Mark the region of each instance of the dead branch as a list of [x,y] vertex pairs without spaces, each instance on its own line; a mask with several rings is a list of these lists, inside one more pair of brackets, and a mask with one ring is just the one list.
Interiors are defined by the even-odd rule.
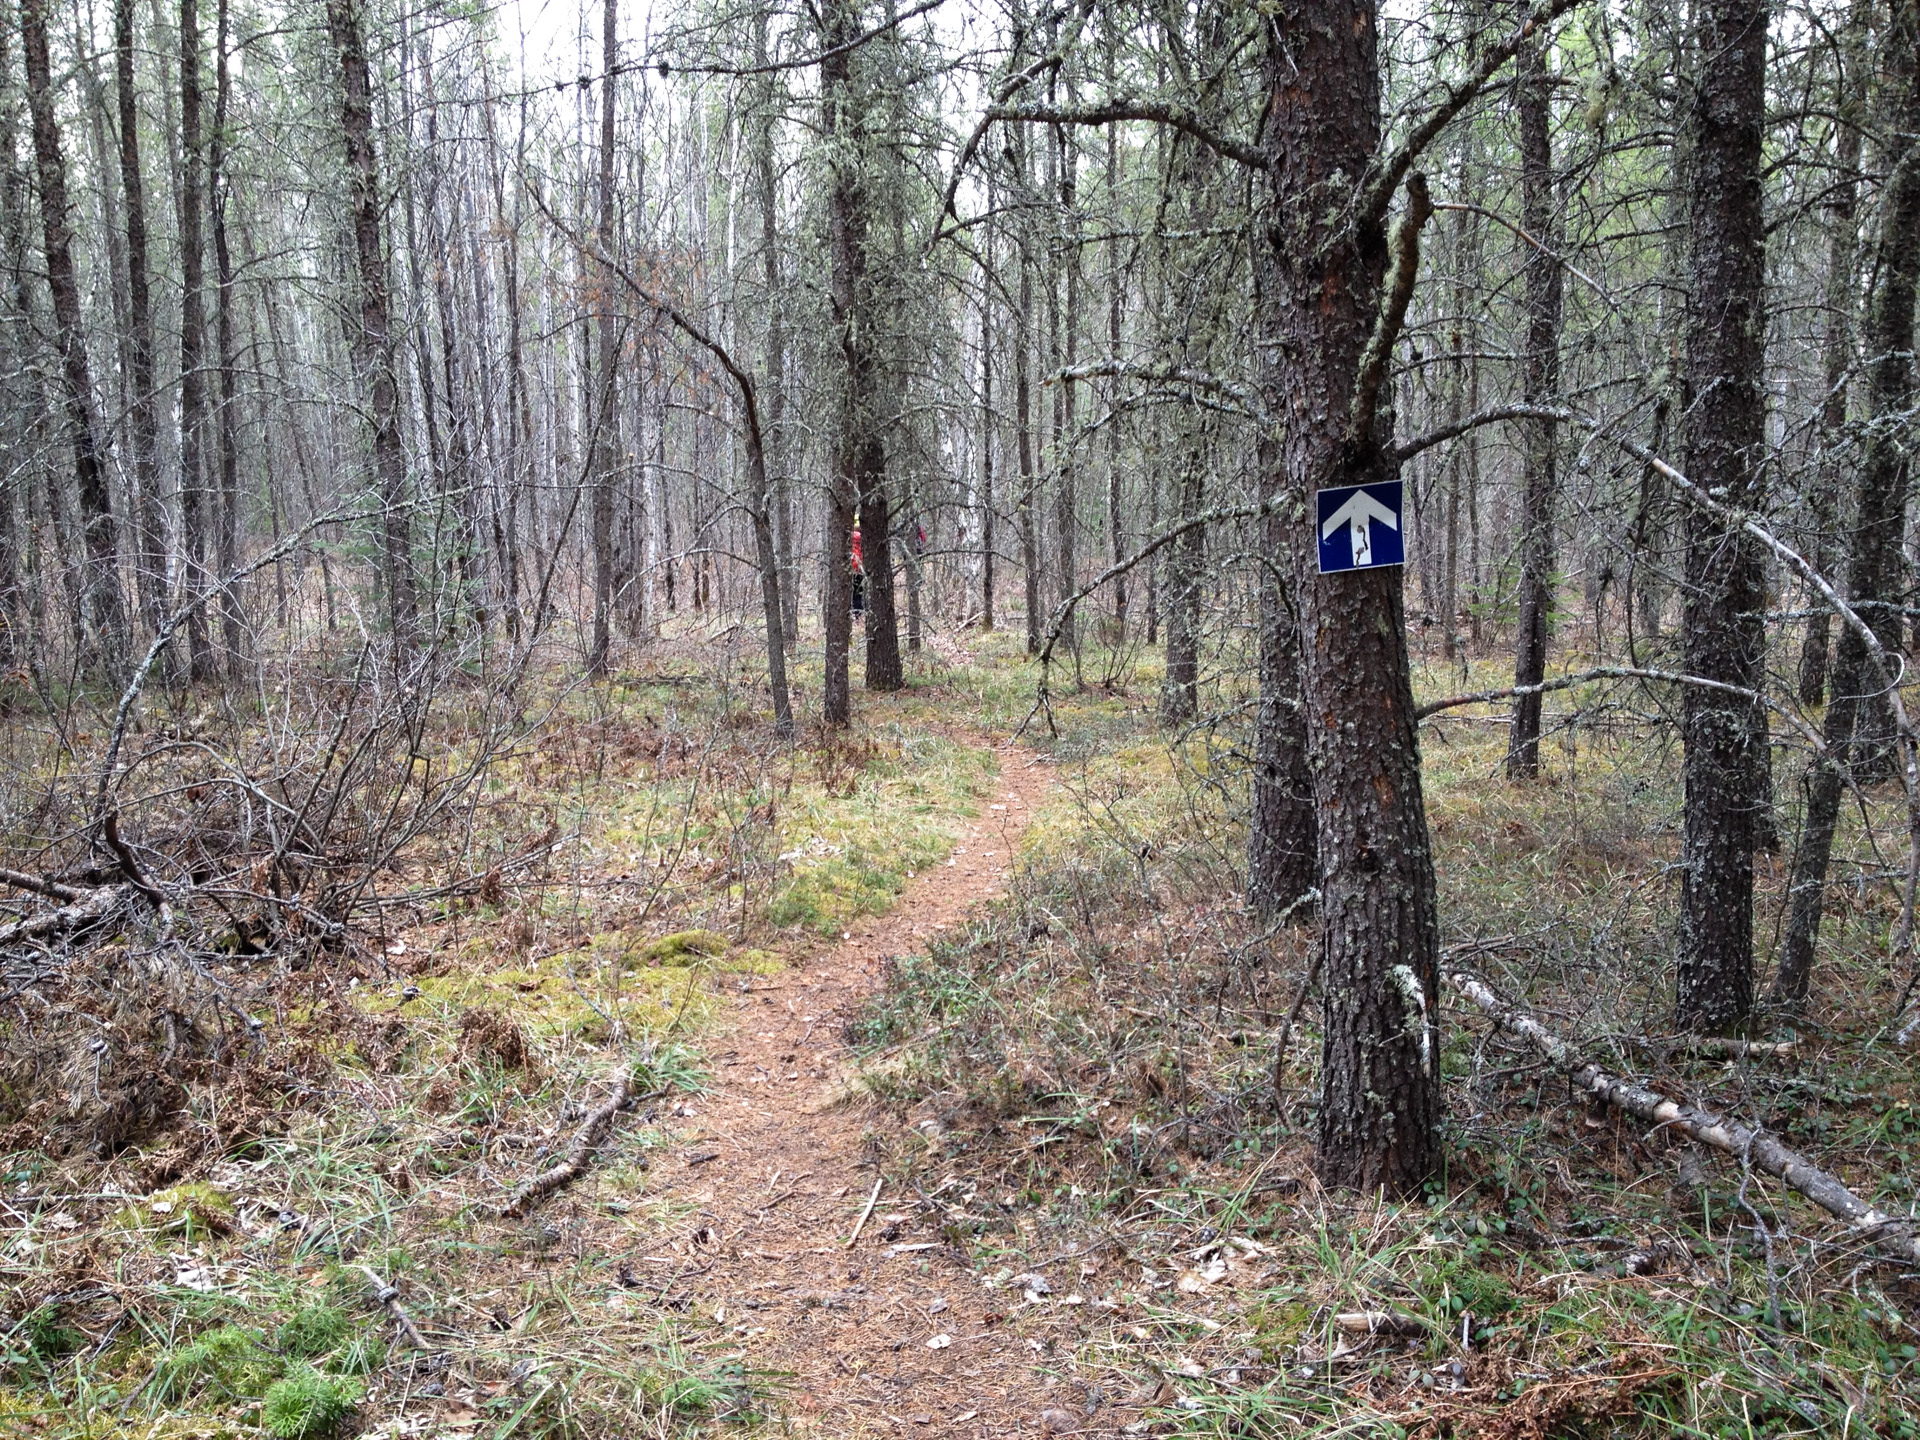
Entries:
[[23,872],[0,868],[0,884],[37,893],[55,899],[67,902],[78,902],[88,897],[89,891],[66,885],[53,880]]
[[374,1289],[375,1299],[389,1314],[403,1334],[420,1350],[431,1351],[435,1348],[428,1343],[398,1299],[398,1289],[386,1282],[369,1266],[363,1264],[358,1267],[363,1270]]
[[523,1182],[500,1208],[502,1217],[516,1217],[524,1214],[536,1202],[573,1181],[586,1169],[600,1140],[615,1114],[630,1102],[631,1076],[624,1071],[616,1080],[614,1093],[604,1104],[589,1114],[577,1133],[565,1157],[557,1164]]
[[1396,1310],[1336,1313],[1332,1318],[1333,1327],[1349,1334],[1381,1334],[1397,1336],[1424,1336],[1430,1334],[1434,1328],[1431,1323],[1420,1317]]
[[81,928],[99,921],[134,889],[131,885],[121,884],[101,888],[83,896],[78,901],[49,912],[29,917],[0,928],[0,946]]
[[1654,1037],[1644,1036],[1620,1036],[1618,1041],[1633,1048],[1660,1054],[1680,1054],[1702,1058],[1741,1059],[1787,1058],[1797,1053],[1798,1045],[1795,1041],[1759,1042],[1730,1037],[1698,1036]]
[[1584,1091],[1639,1119],[1676,1132],[1743,1160],[1774,1176],[1840,1220],[1859,1236],[1908,1261],[1920,1261],[1920,1238],[1911,1219],[1889,1215],[1857,1197],[1840,1179],[1817,1167],[1775,1137],[1667,1097],[1604,1070],[1521,1009],[1503,1000],[1483,980],[1465,970],[1447,969],[1443,977],[1501,1027],[1526,1040]]

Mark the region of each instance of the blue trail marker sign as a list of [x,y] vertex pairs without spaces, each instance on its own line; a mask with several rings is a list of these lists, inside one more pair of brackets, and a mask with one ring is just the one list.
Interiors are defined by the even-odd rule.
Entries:
[[1317,490],[1316,499],[1319,572],[1325,574],[1405,564],[1405,542],[1402,524],[1403,481],[1395,481]]

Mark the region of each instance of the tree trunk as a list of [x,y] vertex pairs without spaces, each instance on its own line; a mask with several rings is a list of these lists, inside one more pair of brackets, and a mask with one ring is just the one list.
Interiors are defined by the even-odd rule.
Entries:
[[[1537,38],[1522,46],[1515,58],[1522,189],[1522,227],[1538,242],[1529,247],[1525,273],[1527,344],[1523,372],[1523,400],[1531,406],[1552,404],[1559,388],[1559,336],[1563,298],[1562,266],[1554,253],[1559,242],[1551,137],[1551,84],[1542,42]],[[1520,547],[1521,563],[1515,687],[1538,687],[1544,679],[1555,564],[1555,510],[1557,495],[1556,425],[1549,419],[1522,420],[1524,469]],[[1510,779],[1538,777],[1542,697],[1537,688],[1515,699],[1506,765]]]
[[326,0],[329,34],[340,65],[340,108],[358,278],[359,322],[352,327],[354,361],[366,396],[371,423],[373,459],[382,513],[383,569],[389,620],[399,649],[410,649],[416,640],[417,620],[406,460],[399,425],[399,392],[390,319],[386,258],[381,239],[381,182],[373,143],[371,86],[358,0]]
[[[836,0],[825,12],[820,41],[827,56],[820,63],[823,132],[831,151],[828,204],[830,307],[842,364],[832,440],[826,542],[823,628],[826,648],[823,705],[825,723],[842,727],[850,722],[849,652],[851,641],[851,543],[855,505],[861,501],[864,429],[868,418],[862,409],[867,343],[859,328],[864,295],[864,217],[861,206],[858,108],[852,91],[851,55],[836,48],[849,42],[858,31],[858,16],[850,12],[858,0]],[[869,548],[864,563],[869,574],[874,569]]]
[[[1849,548],[1848,593],[1865,619],[1871,613],[1861,601],[1885,599],[1897,590],[1899,527],[1885,519],[1900,510],[1913,463],[1900,444],[1896,418],[1911,411],[1916,399],[1914,360],[1916,291],[1920,289],[1920,8],[1920,0],[1895,0],[1882,50],[1892,77],[1891,113],[1880,129],[1900,138],[1885,196],[1874,264],[1876,279],[1863,333],[1871,421],[1858,478]],[[1801,843],[1794,858],[1782,958],[1770,997],[1775,1004],[1797,1011],[1806,1005],[1824,904],[1824,887],[1847,767],[1871,698],[1886,685],[1856,632],[1841,625],[1822,734],[1828,750],[1811,772]]]
[[[1699,73],[1692,78],[1689,293],[1686,334],[1686,471],[1695,484],[1744,511],[1760,511],[1764,498],[1764,227],[1761,177],[1767,11],[1763,0],[1704,0],[1697,13]],[[1749,702],[1690,685],[1683,691],[1684,785],[1677,1017],[1684,1028],[1723,1033],[1743,1023],[1752,1006],[1753,858],[1766,752],[1757,742]],[[1749,689],[1764,685],[1764,566],[1758,543],[1725,521],[1694,510],[1687,517],[1687,596],[1683,641],[1685,673]]]
[[65,414],[83,530],[85,615],[101,668],[108,677],[117,677],[127,644],[125,605],[118,573],[118,537],[96,419],[80,292],[73,256],[66,168],[56,121],[48,42],[46,0],[21,0],[20,23],[26,84],[38,177],[44,248],[61,365]]
[[201,46],[196,0],[181,0],[179,15],[180,138],[183,162],[178,196],[182,286],[181,298],[179,488],[182,517],[183,589],[193,607],[187,618],[190,677],[196,684],[212,678],[214,666],[205,605],[208,588],[208,503],[206,447],[207,418],[205,345],[206,339],[204,268],[205,160],[202,129],[202,96],[199,71]]
[[1415,1193],[1438,1169],[1440,1119],[1436,892],[1422,788],[1399,569],[1316,574],[1312,491],[1393,478],[1392,446],[1348,430],[1356,384],[1374,323],[1389,256],[1383,218],[1351,212],[1352,178],[1370,174],[1381,139],[1378,19],[1373,0],[1332,0],[1298,21],[1284,11],[1274,18],[1265,58],[1270,100],[1263,137],[1270,189],[1259,249],[1263,388],[1278,423],[1278,483],[1294,502],[1283,523],[1301,625],[1303,691],[1321,866],[1321,971],[1325,1000],[1317,1170],[1324,1182],[1368,1192]]
[[[1259,705],[1256,716],[1248,863],[1248,903],[1257,915],[1268,919],[1291,909],[1294,920],[1303,922],[1311,912],[1303,900],[1319,883],[1312,780],[1301,688],[1301,657],[1297,608],[1277,566],[1290,541],[1284,525],[1272,518],[1263,523],[1266,555],[1274,559],[1260,568]],[[1271,458],[1263,470],[1272,474]]]
[[[605,262],[599,267],[596,322],[598,331],[596,419],[592,438],[595,477],[590,519],[594,593],[593,628],[587,667],[590,674],[602,678],[608,673],[613,613],[614,549],[614,503],[620,453],[616,404],[620,333],[612,310],[618,279]],[[610,263],[615,251],[614,220],[614,144],[616,136],[617,0],[605,0],[603,10],[602,65],[603,69],[596,241],[600,254]]]
[[[1076,614],[1063,608],[1076,587],[1078,398],[1077,385],[1065,380],[1058,385],[1054,442],[1056,559],[1054,582],[1055,604],[1061,615],[1061,640],[1078,661],[1078,630]],[[1081,274],[1077,185],[1077,147],[1069,143],[1064,127],[1055,127],[1054,167],[1058,186],[1059,212],[1072,228],[1060,236],[1058,251],[1064,270],[1064,304],[1059,313],[1057,360],[1061,368],[1070,370],[1077,364],[1077,344],[1080,325]]]
[[1020,480],[1017,513],[1022,553],[1026,640],[1026,651],[1030,656],[1039,653],[1042,633],[1040,548],[1037,527],[1031,386],[1032,268],[1026,235],[1022,234],[1018,240],[1019,289],[1018,313],[1014,321],[1016,452]]
[[[1160,700],[1160,723],[1170,727],[1193,721],[1198,712],[1198,670],[1202,575],[1205,567],[1205,528],[1193,527],[1181,535],[1171,546],[1166,585],[1166,634],[1164,676]],[[1201,514],[1206,502],[1205,475],[1210,453],[1204,437],[1208,421],[1193,414],[1184,423],[1199,433],[1183,440],[1179,453],[1182,464],[1176,520],[1184,520]]]
[[[211,207],[211,235],[216,267],[216,340],[219,388],[216,432],[218,449],[219,483],[216,495],[214,537],[215,574],[223,580],[238,568],[239,484],[239,389],[234,321],[236,281],[227,228],[227,207],[231,186],[225,174],[229,93],[228,50],[228,0],[217,0],[216,39],[216,94],[213,131],[209,148],[208,184]],[[222,643],[228,680],[237,682],[242,678],[244,616],[237,586],[223,591],[219,602],[222,625]]]
[[[981,425],[980,429],[981,487],[979,498],[981,561],[980,584],[981,629],[990,632],[995,628],[995,519],[994,460],[998,431],[993,404],[993,355],[994,333],[992,323],[993,233],[990,229],[983,238],[984,258],[982,267],[980,325]],[[992,203],[992,193],[989,189],[989,210]]]
[[[785,299],[780,270],[777,177],[774,163],[777,118],[775,81],[768,75],[759,92],[754,137],[755,181],[760,218],[766,313],[764,376],[767,420],[766,447],[773,491],[773,520],[784,610],[783,624],[788,642],[798,641],[799,629],[794,510],[786,428],[786,362]],[[754,64],[766,66],[769,8],[763,4],[754,13]]]
[[[1831,228],[1823,299],[1825,308],[1822,359],[1823,393],[1818,422],[1819,445],[1814,458],[1816,468],[1809,494],[1811,537],[1807,558],[1823,574],[1834,562],[1834,530],[1837,523],[1842,464],[1841,450],[1853,359],[1853,314],[1859,232],[1857,209],[1862,140],[1862,105],[1866,59],[1863,49],[1867,4],[1856,0],[1838,48],[1842,73],[1838,76],[1834,183],[1827,202]],[[1818,706],[1825,697],[1831,648],[1831,615],[1816,599],[1802,642],[1796,690],[1802,705]]]
[[119,135],[119,167],[126,212],[126,255],[128,286],[129,435],[131,439],[136,530],[136,593],[148,631],[157,632],[167,612],[167,533],[160,489],[154,331],[150,285],[147,219],[139,144],[139,123],[135,82],[134,0],[115,0],[116,91]]

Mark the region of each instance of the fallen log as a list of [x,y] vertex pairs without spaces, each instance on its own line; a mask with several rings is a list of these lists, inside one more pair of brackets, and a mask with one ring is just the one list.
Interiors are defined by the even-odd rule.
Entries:
[[523,1182],[507,1199],[499,1212],[504,1217],[516,1217],[524,1214],[536,1202],[573,1181],[586,1169],[598,1144],[614,1115],[628,1104],[632,1091],[631,1076],[623,1071],[617,1080],[613,1094],[607,1101],[590,1113],[576,1134],[567,1154],[560,1162]]
[[1656,1037],[1636,1035],[1619,1037],[1622,1043],[1634,1048],[1655,1053],[1730,1060],[1741,1059],[1777,1059],[1790,1057],[1797,1052],[1798,1045],[1796,1041],[1758,1042],[1732,1037],[1697,1036]]
[[27,890],[66,902],[77,902],[87,898],[87,891],[44,877],[0,867],[0,883],[16,888]]
[[68,905],[0,927],[0,946],[83,927],[101,920],[133,889],[129,884],[119,884],[101,888]]
[[1844,1223],[1858,1236],[1906,1260],[1920,1262],[1920,1233],[1913,1218],[1889,1215],[1859,1198],[1838,1178],[1816,1166],[1770,1134],[1730,1121],[1694,1106],[1683,1104],[1604,1070],[1520,1008],[1504,1000],[1472,972],[1448,968],[1443,978],[1504,1029],[1528,1041],[1540,1054],[1569,1076],[1575,1085],[1611,1105],[1660,1128],[1668,1128],[1744,1161],[1775,1177]]

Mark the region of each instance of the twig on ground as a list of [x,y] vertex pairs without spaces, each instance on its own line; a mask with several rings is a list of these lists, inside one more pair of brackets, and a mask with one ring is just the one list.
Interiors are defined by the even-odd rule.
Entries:
[[845,1243],[845,1248],[851,1249],[858,1240],[876,1205],[878,1197],[884,1184],[884,1178],[877,1180],[852,1233]]
[[532,1204],[573,1181],[586,1169],[604,1132],[617,1112],[629,1104],[632,1090],[630,1074],[623,1071],[616,1081],[614,1093],[605,1103],[590,1113],[578,1131],[565,1157],[557,1164],[523,1182],[500,1208],[502,1217],[515,1217],[525,1214]]
[[425,1339],[406,1310],[399,1302],[397,1288],[383,1280],[369,1265],[358,1265],[374,1288],[375,1299],[389,1314],[400,1330],[417,1349],[430,1352],[435,1348]]

